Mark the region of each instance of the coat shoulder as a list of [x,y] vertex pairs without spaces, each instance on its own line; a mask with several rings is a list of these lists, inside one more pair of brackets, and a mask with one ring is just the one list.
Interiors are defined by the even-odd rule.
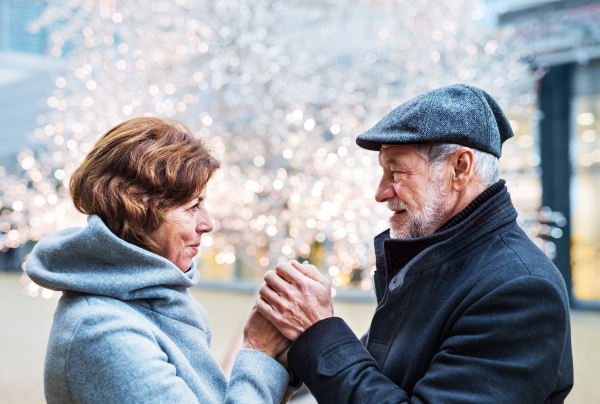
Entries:
[[480,275],[478,282],[479,286],[486,285],[491,288],[523,278],[529,278],[533,283],[535,279],[541,279],[555,288],[563,301],[569,302],[564,280],[558,269],[548,257],[538,248],[520,228],[515,226],[512,230],[497,235],[480,247],[481,251],[476,254],[470,254],[474,261],[471,265]]
[[88,342],[92,341],[97,345],[107,345],[103,341],[103,335],[110,331],[129,329],[133,328],[150,336],[150,323],[144,320],[142,316],[126,303],[112,298],[72,292],[65,292],[61,298],[55,313],[46,353],[44,377],[45,395],[48,403],[66,403],[75,402],[71,394],[71,387],[69,383],[71,370],[77,367],[79,352],[89,352],[90,346]]
[[[519,278],[542,279],[553,286],[564,301],[568,303],[568,296],[563,278],[554,264],[528,237],[517,225],[511,229],[496,235],[463,251],[444,263],[443,271],[448,273],[456,290],[462,290],[461,295],[470,294],[476,291],[484,294],[500,286],[511,282]],[[440,268],[434,268],[436,272]]]
[[126,323],[128,327],[147,327],[152,324],[137,310],[132,305],[120,300],[111,297],[92,295],[77,293],[68,293],[68,296],[63,297],[55,315],[55,322],[58,327],[62,327],[68,324],[72,325],[79,324],[73,331],[77,333],[81,333],[81,325],[85,325],[86,329],[97,327],[102,327],[107,324]]

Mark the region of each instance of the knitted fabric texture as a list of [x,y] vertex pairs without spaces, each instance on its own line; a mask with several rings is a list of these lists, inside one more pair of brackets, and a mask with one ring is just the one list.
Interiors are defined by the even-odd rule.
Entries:
[[378,151],[383,143],[392,145],[426,143],[451,143],[469,147],[501,157],[503,142],[514,136],[508,120],[495,100],[486,92],[478,88],[462,84],[458,84],[437,89],[421,95],[397,107],[368,131],[358,136],[356,142],[362,148]]

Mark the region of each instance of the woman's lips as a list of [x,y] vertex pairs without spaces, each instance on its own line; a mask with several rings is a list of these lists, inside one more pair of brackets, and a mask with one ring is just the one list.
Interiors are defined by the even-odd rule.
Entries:
[[406,213],[406,210],[403,210],[399,211],[395,211],[393,215],[390,217],[389,221],[391,222],[400,221],[404,213]]

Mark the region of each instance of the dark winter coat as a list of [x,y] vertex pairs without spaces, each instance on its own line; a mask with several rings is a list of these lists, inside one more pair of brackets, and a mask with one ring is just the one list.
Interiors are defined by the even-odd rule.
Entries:
[[[376,238],[377,268],[375,280],[378,305],[368,334],[360,341],[340,318],[329,318],[316,323],[298,338],[289,350],[289,362],[293,370],[306,384],[320,403],[458,403],[462,404],[503,403],[511,404],[562,403],[573,386],[573,374],[568,299],[564,281],[556,267],[529,239],[516,223],[517,214],[502,181],[489,189],[435,234],[416,240],[391,240],[387,231]],[[420,246],[427,246],[406,264],[406,253]]]

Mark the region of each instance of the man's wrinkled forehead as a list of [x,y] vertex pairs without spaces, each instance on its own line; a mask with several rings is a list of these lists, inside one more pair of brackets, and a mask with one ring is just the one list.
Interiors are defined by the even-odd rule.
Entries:
[[396,145],[382,144],[381,147],[378,158],[381,166],[398,165],[402,163],[402,159],[412,153],[414,153],[414,148],[411,144],[403,145]]

